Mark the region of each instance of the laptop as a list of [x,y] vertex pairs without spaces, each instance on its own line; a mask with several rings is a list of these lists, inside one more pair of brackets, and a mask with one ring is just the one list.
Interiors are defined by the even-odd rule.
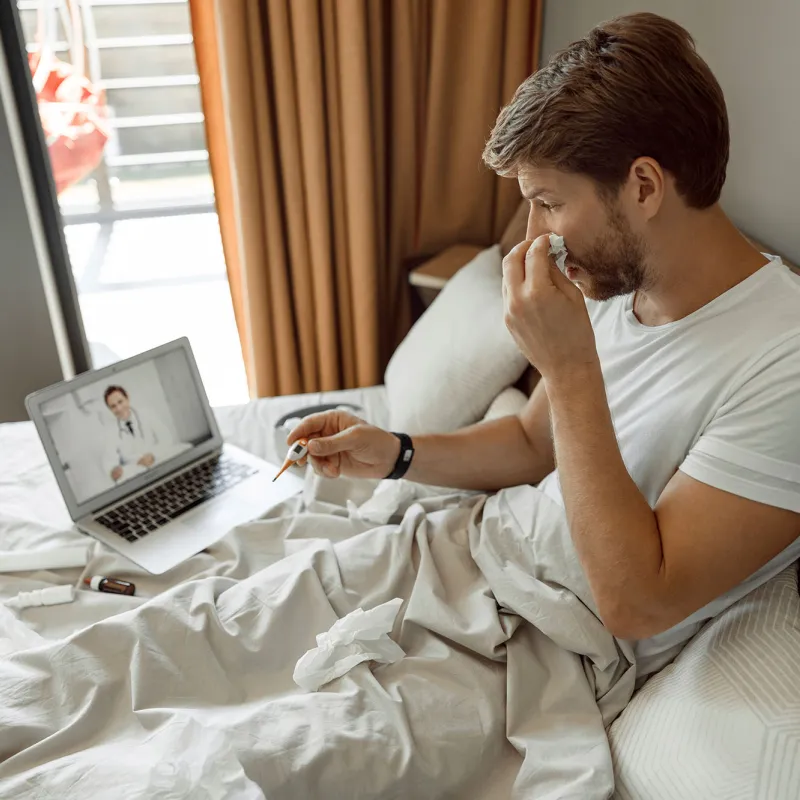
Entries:
[[95,370],[31,394],[26,399],[26,407],[35,424],[70,515],[79,528],[153,574],[161,574],[217,541],[235,525],[250,521],[301,490],[304,481],[289,472],[272,484],[279,468],[223,442],[203,386],[189,342],[184,337],[99,370]]

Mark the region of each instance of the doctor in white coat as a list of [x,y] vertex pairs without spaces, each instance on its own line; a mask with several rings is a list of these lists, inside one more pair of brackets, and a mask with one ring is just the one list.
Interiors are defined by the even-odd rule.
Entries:
[[116,419],[116,428],[112,451],[109,460],[109,470],[111,478],[116,482],[150,467],[164,455],[173,453],[176,443],[166,428],[156,416],[148,413],[146,409],[137,409],[130,404],[128,393],[122,386],[109,386],[104,393],[105,403]]

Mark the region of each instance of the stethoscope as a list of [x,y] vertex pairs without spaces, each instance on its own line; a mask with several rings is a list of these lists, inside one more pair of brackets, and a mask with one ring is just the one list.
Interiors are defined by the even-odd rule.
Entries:
[[[129,419],[124,421],[121,420],[117,420],[118,424],[118,435],[121,441],[123,434],[129,435],[133,438],[136,438],[136,433],[130,430],[126,427],[128,422],[130,421],[130,416]],[[131,407],[131,417],[135,416],[136,429],[139,434],[139,438],[143,438],[143,431],[138,411]]]

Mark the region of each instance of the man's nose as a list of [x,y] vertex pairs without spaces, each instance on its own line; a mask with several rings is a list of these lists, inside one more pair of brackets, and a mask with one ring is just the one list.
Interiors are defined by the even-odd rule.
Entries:
[[551,232],[543,224],[543,220],[535,212],[534,208],[531,206],[528,217],[526,233],[526,239],[530,241],[534,240],[539,236]]

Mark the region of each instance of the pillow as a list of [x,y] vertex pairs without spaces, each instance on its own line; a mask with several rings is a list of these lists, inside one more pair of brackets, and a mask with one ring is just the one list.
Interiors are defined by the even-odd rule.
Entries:
[[414,434],[451,431],[480,420],[497,395],[521,376],[528,364],[505,325],[502,296],[502,272],[500,247],[496,245],[483,251],[453,276],[414,326],[395,352],[387,368],[385,376],[391,429]]
[[796,563],[710,621],[689,643],[672,664],[650,679],[609,729],[615,767],[617,800],[721,800],[733,797],[797,800],[800,781],[800,601]]
[[513,386],[505,389],[493,400],[485,414],[482,421],[488,421],[520,413],[525,406],[529,398],[521,391]]

